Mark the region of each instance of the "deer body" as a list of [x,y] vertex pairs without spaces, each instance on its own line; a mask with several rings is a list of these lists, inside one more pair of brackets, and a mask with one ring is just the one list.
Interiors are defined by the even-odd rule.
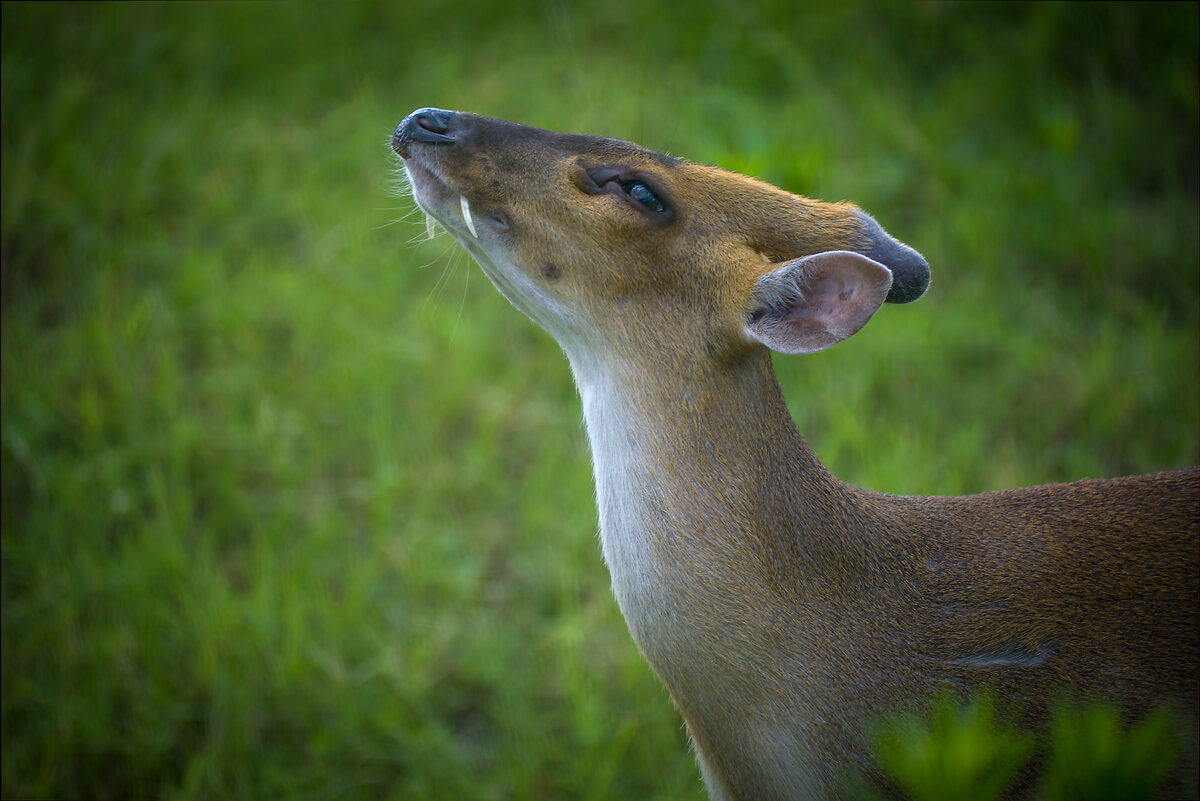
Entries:
[[858,331],[885,299],[903,303],[919,296],[929,280],[925,261],[852,205],[814,202],[715,168],[680,162],[617,140],[552,133],[468,114],[425,109],[406,117],[393,135],[420,207],[458,237],[505,296],[558,339],[573,366],[592,449],[604,556],[631,635],[676,702],[692,738],[710,796],[721,799],[836,798],[848,771],[873,771],[863,732],[874,713],[922,703],[940,687],[990,687],[1039,716],[1064,690],[1118,700],[1135,713],[1167,700],[1194,720],[1197,708],[1200,473],[1192,470],[949,498],[892,496],[864,491],[837,480],[821,465],[795,428],[772,370],[767,346],[791,354],[823,349]]

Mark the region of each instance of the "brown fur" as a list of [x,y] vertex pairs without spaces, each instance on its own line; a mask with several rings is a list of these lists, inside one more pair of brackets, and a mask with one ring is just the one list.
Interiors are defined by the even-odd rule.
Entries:
[[[863,736],[868,719],[884,710],[917,706],[947,684],[964,693],[989,686],[1036,723],[1064,693],[1117,700],[1133,716],[1166,701],[1180,713],[1190,758],[1170,794],[1195,785],[1200,565],[1200,473],[1195,469],[1126,478],[1041,486],[965,497],[899,497],[867,492],[842,483],[823,468],[795,429],[772,371],[769,352],[746,333],[764,307],[762,276],[814,253],[849,250],[872,257],[919,295],[924,263],[851,205],[816,202],[720,169],[678,161],[617,140],[552,133],[468,114],[421,110],[400,124],[393,141],[408,168],[418,202],[462,241],[505,295],[558,338],[576,371],[593,446],[605,554],[631,634],[681,709],[713,798],[837,797],[848,772],[874,770]],[[648,181],[666,209],[648,214],[605,177]],[[480,236],[472,237],[456,216],[459,195],[468,198]]]

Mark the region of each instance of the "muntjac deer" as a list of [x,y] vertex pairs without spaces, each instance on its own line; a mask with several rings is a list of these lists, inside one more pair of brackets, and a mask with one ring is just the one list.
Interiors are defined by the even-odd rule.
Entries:
[[421,108],[402,120],[392,138],[420,209],[456,237],[507,299],[555,337],[568,357],[579,391],[593,456],[602,545],[617,601],[638,646],[672,696],[687,726],[712,799],[816,799],[839,796],[846,773],[874,771],[864,732],[874,713],[919,705],[947,685],[966,693],[985,686],[1036,718],[1064,693],[1115,700],[1132,716],[1165,702],[1174,705],[1194,755],[1198,664],[1200,473],[1195,469],[952,497],[901,497],[865,491],[839,481],[819,462],[795,428],[775,378],[768,349],[796,355],[826,349],[858,331],[885,301],[904,303],[920,297],[929,282],[926,261],[854,205],[813,201],[743,176],[661,155],[617,139],[555,133],[467,113]]

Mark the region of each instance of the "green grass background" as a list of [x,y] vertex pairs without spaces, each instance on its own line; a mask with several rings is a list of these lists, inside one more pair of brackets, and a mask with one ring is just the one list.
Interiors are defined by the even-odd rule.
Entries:
[[457,107],[555,129],[621,136],[660,151],[757,175],[800,194],[856,201],[929,258],[934,285],[918,305],[885,308],[859,336],[825,354],[776,362],[798,425],[818,453],[845,480],[887,492],[955,493],[1182,466],[1198,459],[1198,5],[990,5],[610,0],[606,3],[405,1],[396,3],[3,4],[2,740],[4,797],[667,799],[703,797],[677,714],[624,631],[598,550],[589,457],[568,367],[553,341],[507,305],[445,235],[426,243],[422,218],[399,191],[389,133],[416,106]]

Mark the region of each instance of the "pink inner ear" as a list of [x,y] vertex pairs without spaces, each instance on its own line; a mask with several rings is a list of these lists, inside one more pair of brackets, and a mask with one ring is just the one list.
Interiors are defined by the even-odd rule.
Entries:
[[862,312],[852,303],[858,294],[859,284],[837,275],[830,275],[824,272],[812,277],[808,291],[790,307],[784,318],[789,321],[814,323],[818,322],[831,329],[840,329],[853,318],[860,316]]
[[777,293],[767,304],[769,310],[749,326],[749,332],[768,346],[785,353],[810,353],[830,347],[857,332],[882,304],[891,283],[891,275],[886,268],[857,253],[834,251],[814,255],[788,264],[769,276],[768,283],[775,283],[771,290]]

